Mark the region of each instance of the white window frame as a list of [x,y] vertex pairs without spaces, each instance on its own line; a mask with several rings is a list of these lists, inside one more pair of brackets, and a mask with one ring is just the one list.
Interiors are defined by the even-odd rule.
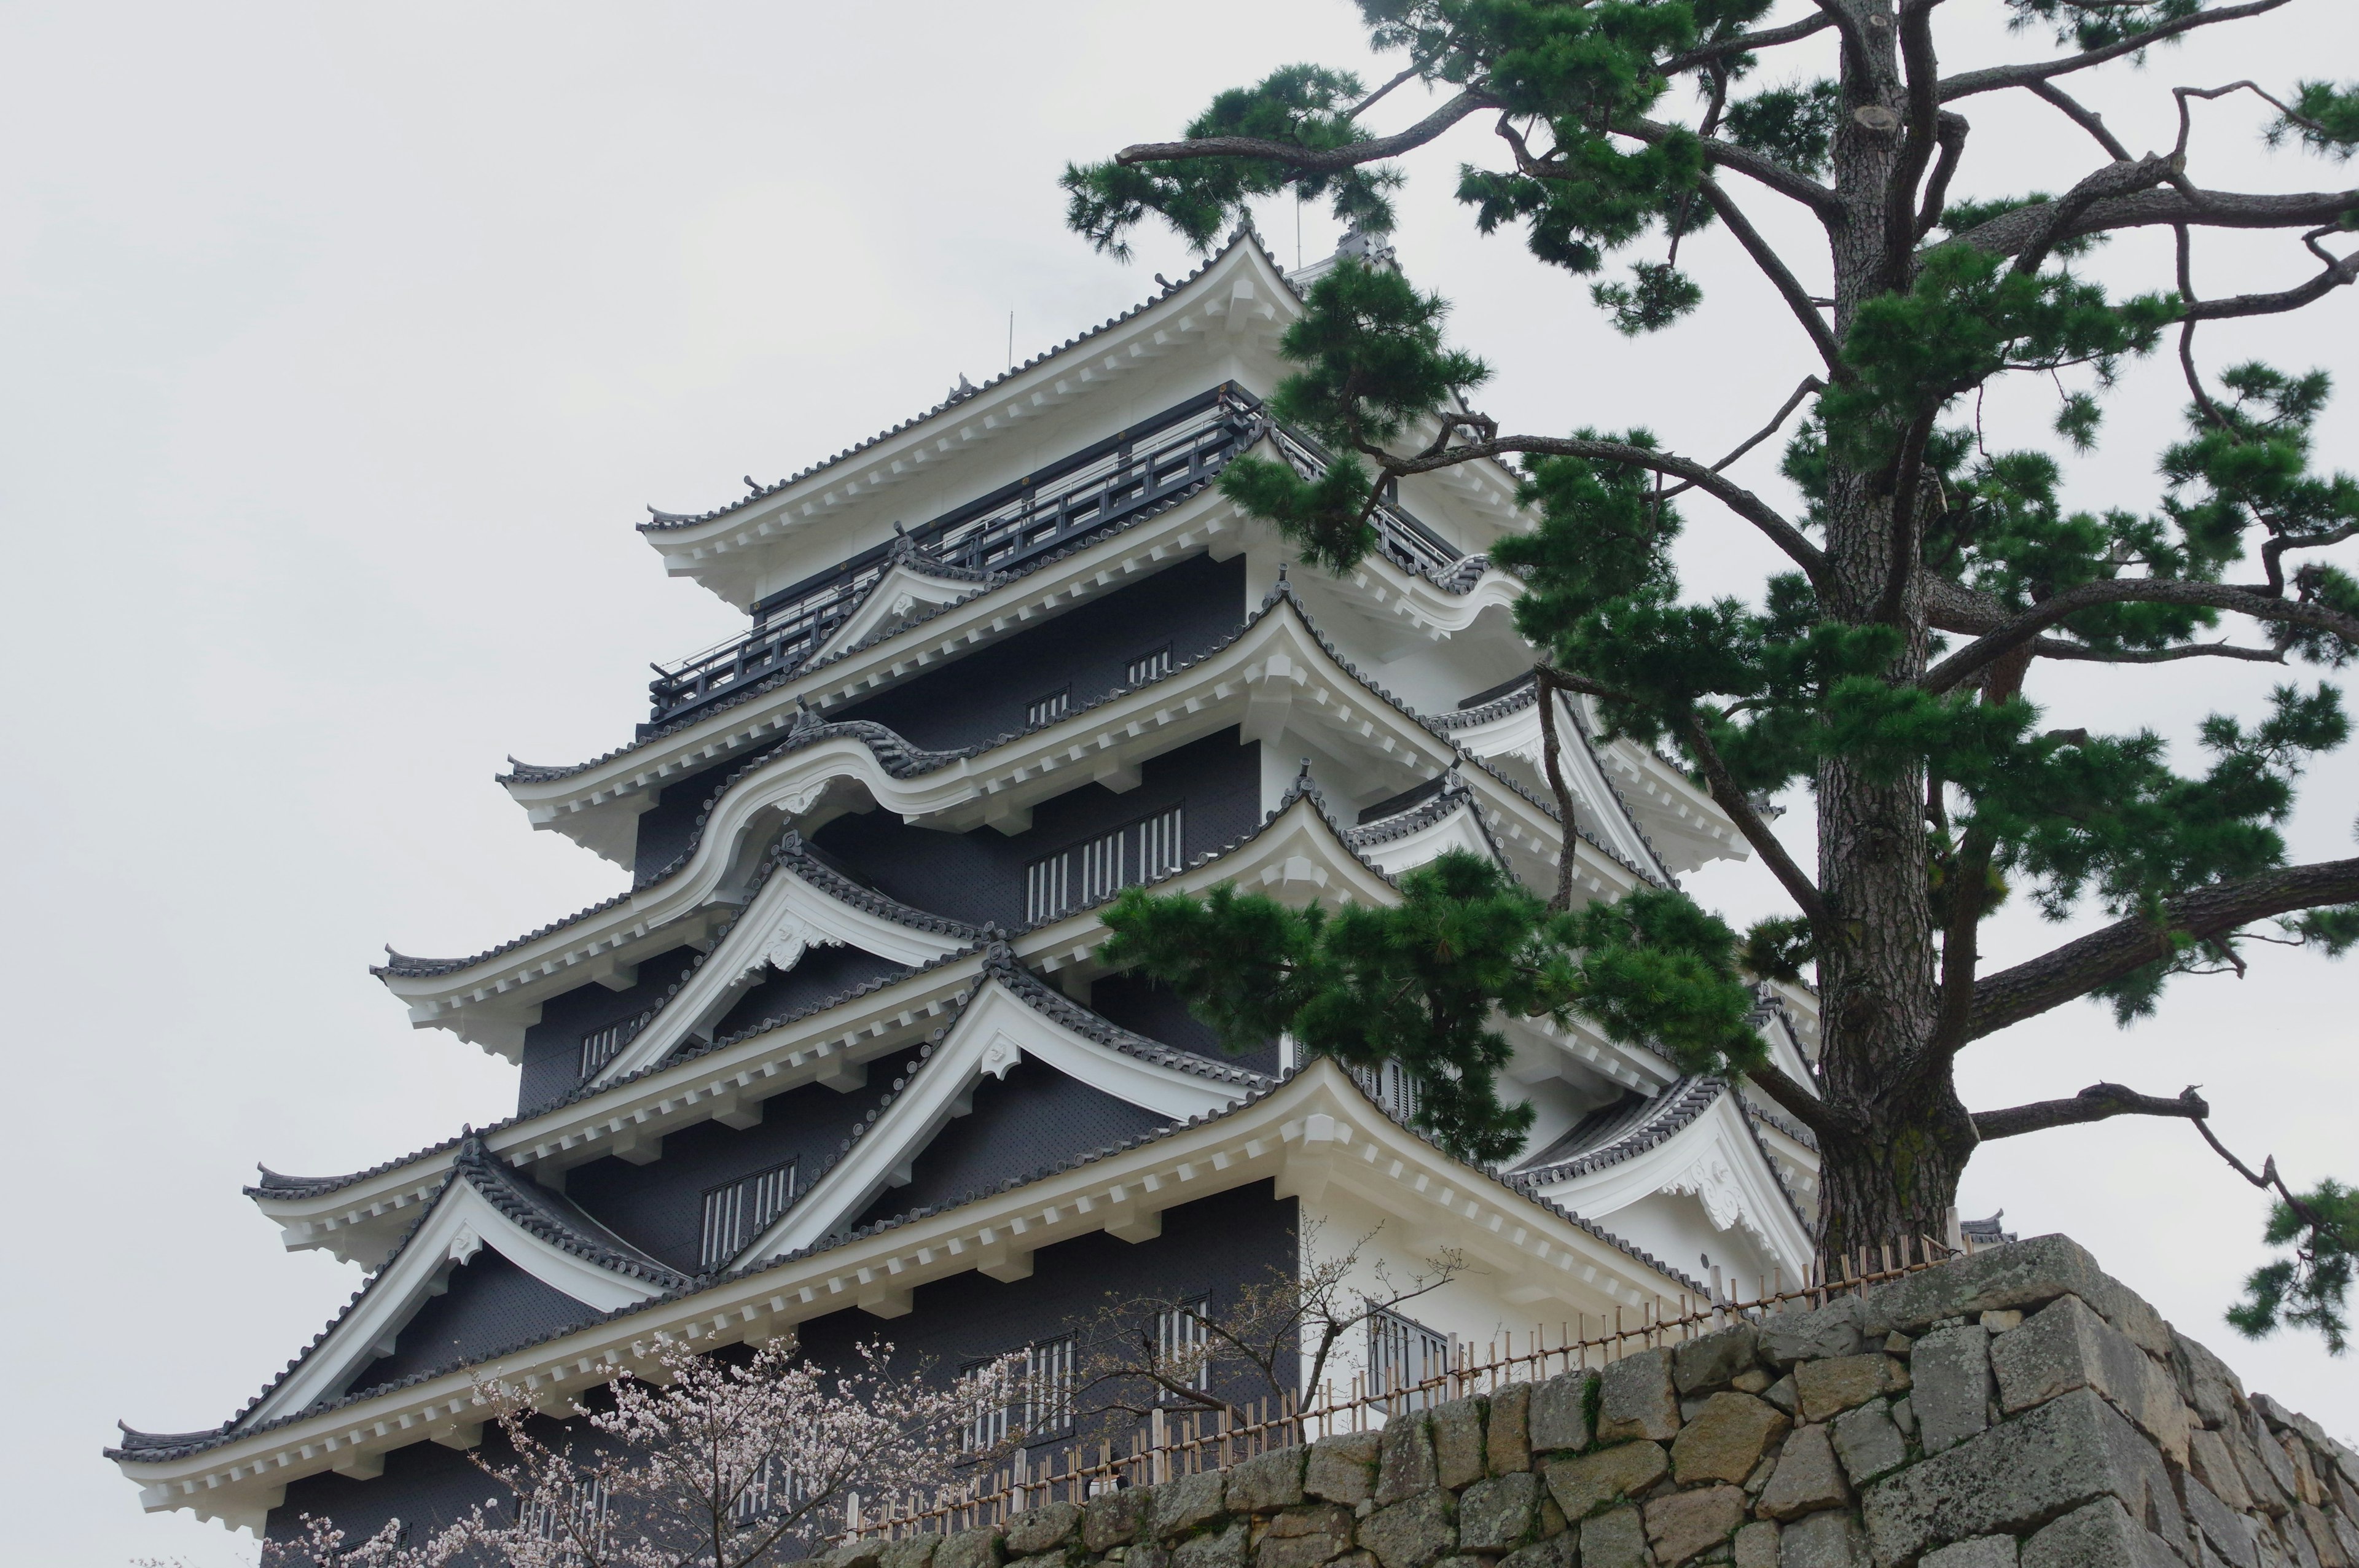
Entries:
[[799,1192],[798,1160],[789,1160],[702,1191],[699,1269],[707,1272],[729,1260],[770,1226],[793,1202]]

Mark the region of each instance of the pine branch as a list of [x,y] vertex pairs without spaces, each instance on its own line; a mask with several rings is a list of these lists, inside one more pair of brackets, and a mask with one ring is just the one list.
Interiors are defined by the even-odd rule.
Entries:
[[2320,243],[2327,233],[2339,232],[2333,225],[2312,230],[2303,237],[2309,249],[2326,264],[2322,271],[2308,282],[2291,289],[2267,294],[2235,296],[2207,301],[2188,300],[2184,318],[2190,330],[2195,321],[2284,313],[2308,306],[2337,287],[2347,286],[2359,279],[2359,252],[2339,258],[2325,250]]
[[1985,1141],[2060,1127],[2084,1124],[2124,1115],[2172,1117],[2193,1119],[2201,1126],[2211,1109],[2192,1085],[2171,1099],[2146,1096],[2116,1084],[2102,1082],[2083,1089],[2071,1098],[2037,1102],[1999,1110],[1974,1112],[1972,1119],[1978,1136]]
[[2316,627],[2330,632],[2359,648],[2359,621],[2318,605],[2276,597],[2257,587],[2145,579],[2114,579],[2082,584],[2057,594],[1950,655],[1926,673],[1919,683],[1923,689],[1937,692],[1951,689],[2006,653],[2032,642],[2037,634],[2081,611],[2099,605],[2132,602],[2174,604],[2223,610],[2279,623]]
[[1448,102],[1416,124],[1396,134],[1332,148],[1314,148],[1274,139],[1243,136],[1213,136],[1163,143],[1135,144],[1121,150],[1113,161],[1121,166],[1213,157],[1248,157],[1277,162],[1304,172],[1332,172],[1387,159],[1432,141],[1469,115],[1495,105],[1480,93],[1467,90]]
[[1626,443],[1575,438],[1504,436],[1404,459],[1383,454],[1379,460],[1387,475],[1404,477],[1515,453],[1533,453],[1580,458],[1600,462],[1626,464],[1691,482],[1761,531],[1816,582],[1826,566],[1824,555],[1803,533],[1758,496],[1690,459]]
[[2158,923],[2142,914],[2129,916],[2031,960],[1984,978],[1977,984],[1973,1015],[1964,1038],[1978,1039],[2074,1000],[2179,951],[2180,938],[2201,939],[2226,935],[2248,923],[2299,910],[2359,902],[2359,858],[2282,869],[2176,894],[2163,901],[2163,918]]
[[2134,55],[2160,41],[2212,24],[2242,20],[2279,8],[2289,0],[2252,0],[2247,4],[2193,14],[2167,22],[2106,46],[2057,59],[1992,68],[1961,73],[1940,83],[1940,100],[1945,103],[1973,94],[2016,87],[2028,88],[2055,77],[2085,70],[2129,55]]

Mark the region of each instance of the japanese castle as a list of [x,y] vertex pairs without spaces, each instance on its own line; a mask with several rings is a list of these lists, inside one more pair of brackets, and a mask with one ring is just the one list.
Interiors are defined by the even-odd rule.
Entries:
[[[665,567],[749,614],[742,637],[661,672],[634,738],[588,762],[515,766],[499,781],[530,820],[613,860],[625,885],[610,899],[467,957],[392,957],[375,973],[412,1020],[516,1064],[515,1114],[344,1175],[263,1174],[245,1194],[292,1249],[322,1249],[356,1268],[351,1302],[233,1417],[203,1433],[124,1432],[110,1454],[144,1502],[282,1538],[307,1511],[365,1535],[389,1516],[430,1527],[486,1494],[466,1451],[490,1441],[470,1379],[488,1371],[561,1413],[660,1334],[719,1346],[792,1334],[822,1362],[874,1337],[951,1369],[1016,1352],[1070,1366],[1072,1326],[1114,1290],[1205,1304],[1301,1265],[1307,1238],[1399,1276],[1455,1248],[1468,1267],[1352,1353],[1382,1361],[1695,1296],[1809,1267],[1816,1158],[1807,1134],[1741,1089],[1585,1029],[1507,1020],[1510,1088],[1538,1108],[1527,1151],[1497,1170],[1465,1165],[1413,1130],[1415,1083],[1294,1056],[1283,1039],[1234,1057],[1169,992],[1099,962],[1100,910],[1125,885],[1198,891],[1224,881],[1290,903],[1394,900],[1397,877],[1452,848],[1495,858],[1538,893],[1553,892],[1560,835],[1512,578],[1485,559],[1491,540],[1528,524],[1509,470],[1483,461],[1404,481],[1378,514],[1382,548],[1346,578],[1293,564],[1288,544],[1219,492],[1223,465],[1255,452],[1317,472],[1323,452],[1266,412],[1313,266],[1289,276],[1248,232],[1128,313],[801,472],[700,514],[657,512],[638,527]],[[1558,717],[1584,894],[1607,900],[1745,849],[1728,821],[1680,770],[1567,701]],[[1810,1082],[1816,1012],[1807,991],[1764,986],[1756,1021],[1787,1073]]]

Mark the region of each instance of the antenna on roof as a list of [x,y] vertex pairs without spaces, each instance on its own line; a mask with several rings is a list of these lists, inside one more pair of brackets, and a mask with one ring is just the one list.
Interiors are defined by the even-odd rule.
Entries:
[[1015,311],[1011,309],[1009,316],[1007,355],[1007,370],[1012,373],[1013,367],[1013,343],[1015,319]]

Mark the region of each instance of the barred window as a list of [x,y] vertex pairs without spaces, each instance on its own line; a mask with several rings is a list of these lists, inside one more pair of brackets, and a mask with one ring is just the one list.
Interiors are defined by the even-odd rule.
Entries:
[[634,1032],[631,1022],[625,1020],[583,1034],[581,1039],[579,1076],[586,1080],[611,1061]]
[[556,1548],[549,1560],[559,1564],[579,1563],[603,1553],[611,1493],[605,1481],[602,1478],[572,1483],[561,1495],[538,1497],[525,1505],[521,1524],[532,1539]]
[[971,1453],[984,1453],[1013,1438],[1024,1444],[1069,1431],[1073,1422],[1075,1342],[1071,1336],[1040,1342],[967,1368],[973,1382],[973,1412],[967,1424],[967,1447]]
[[793,1507],[804,1500],[804,1491],[798,1485],[784,1461],[776,1454],[766,1455],[761,1465],[739,1492],[734,1509],[735,1520],[742,1527],[750,1525],[775,1512]]
[[733,1258],[785,1210],[796,1195],[797,1163],[789,1161],[703,1192],[701,1267],[708,1271]]
[[1177,806],[1029,863],[1026,875],[1026,920],[1038,923],[1100,902],[1125,887],[1142,883],[1178,871],[1184,861],[1183,808]]
[[1071,710],[1071,687],[1067,687],[1036,698],[1027,705],[1027,726],[1038,726],[1060,717]]
[[[1155,1320],[1158,1361],[1173,1374],[1173,1379],[1197,1391],[1209,1390],[1209,1296],[1201,1296],[1159,1310]],[[1158,1389],[1158,1401],[1177,1398],[1169,1389]]]
[[1416,1076],[1396,1060],[1386,1060],[1375,1068],[1354,1066],[1350,1069],[1353,1077],[1381,1108],[1406,1123],[1414,1121],[1420,1103],[1419,1088]]
[[1169,643],[1161,647],[1140,654],[1128,661],[1125,684],[1135,685],[1169,673],[1172,667],[1172,650]]
[[1374,1394],[1393,1397],[1395,1412],[1424,1409],[1447,1398],[1447,1385],[1438,1381],[1451,1369],[1452,1346],[1449,1337],[1394,1312],[1379,1310],[1370,1316],[1369,1374]]

